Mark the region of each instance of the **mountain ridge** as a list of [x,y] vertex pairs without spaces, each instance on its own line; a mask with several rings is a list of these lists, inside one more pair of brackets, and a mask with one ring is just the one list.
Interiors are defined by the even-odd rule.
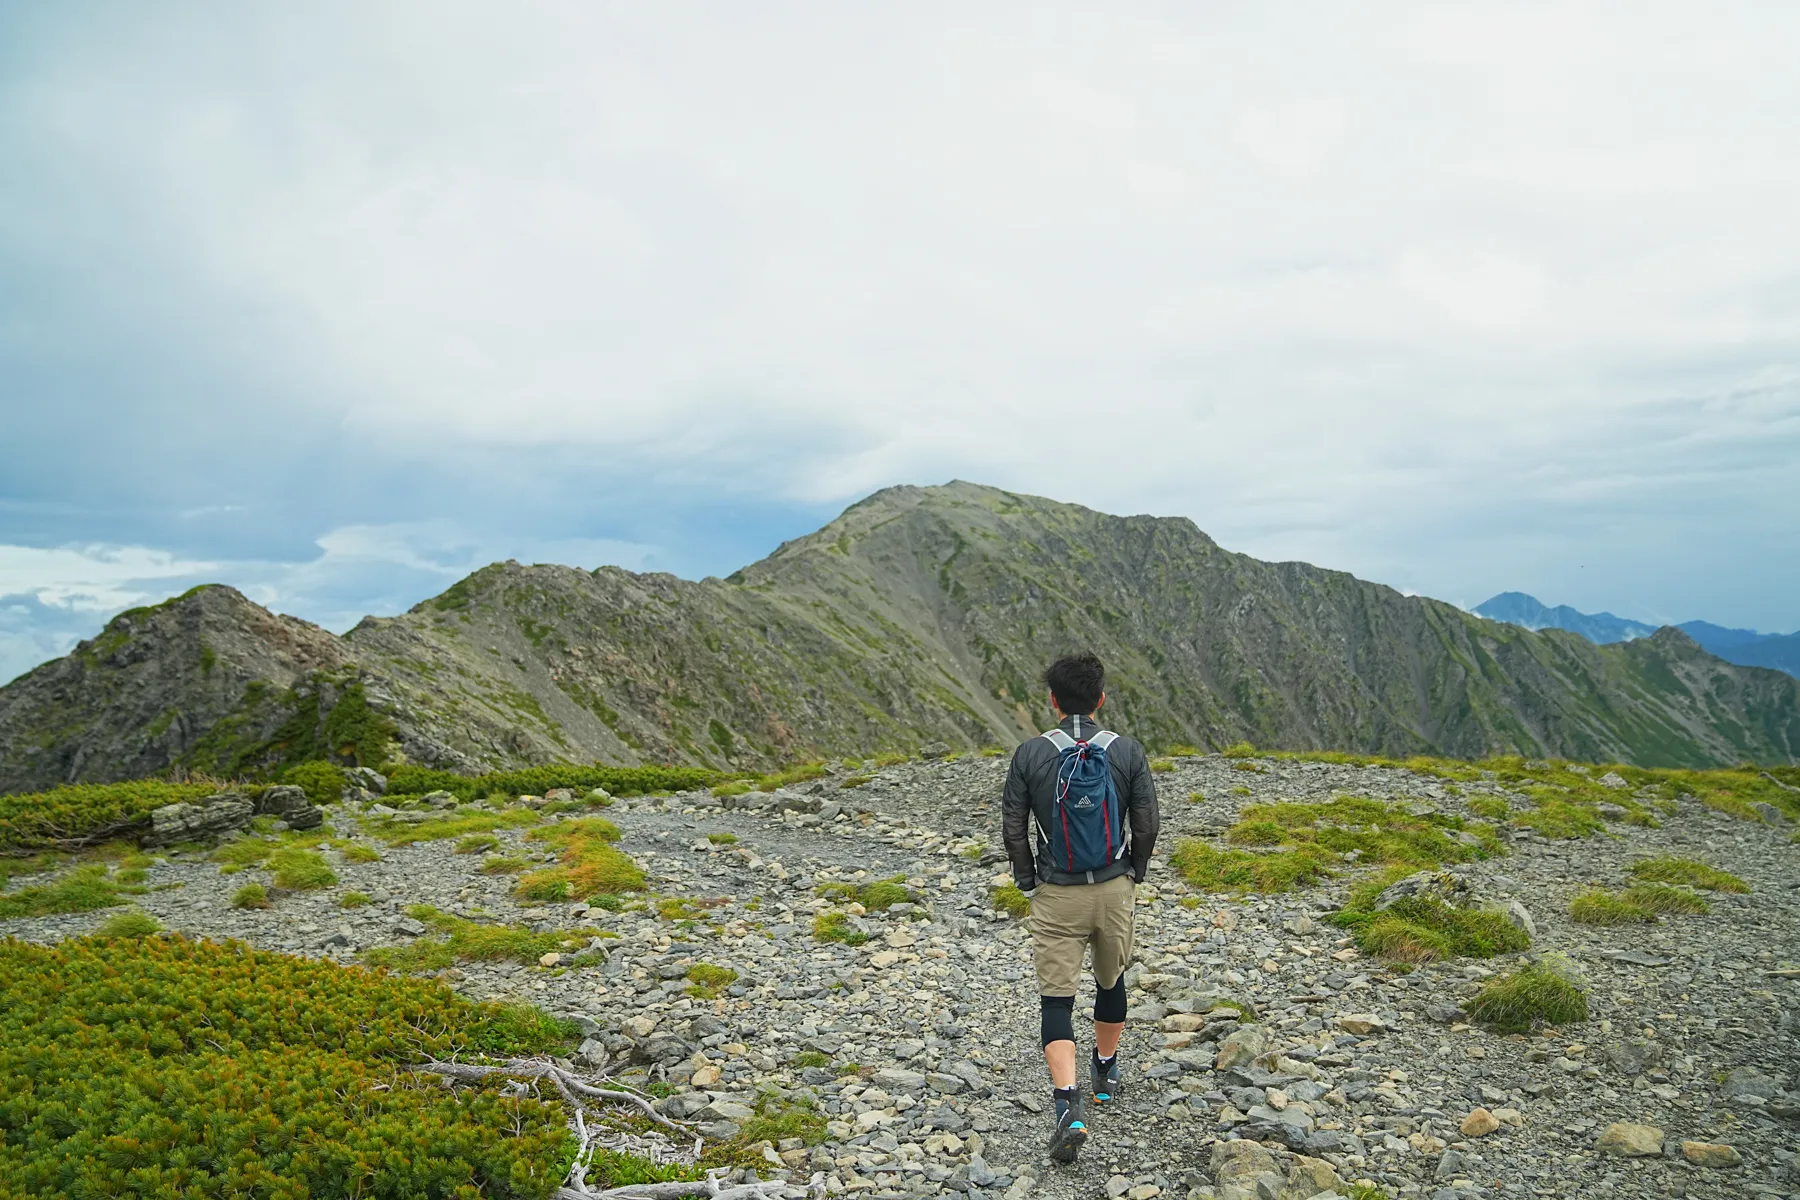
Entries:
[[[1566,605],[1545,606],[1533,596],[1518,592],[1504,592],[1473,608],[1476,614],[1539,631],[1550,627],[1572,631],[1601,645],[1652,635],[1657,628],[1606,612],[1587,614]],[[1691,620],[1674,625],[1711,654],[1738,665],[1770,668],[1800,677],[1800,634],[1765,634],[1750,630],[1724,627],[1702,620]]]
[[[405,759],[466,771],[564,760],[687,762],[739,769],[944,741],[962,747],[1018,741],[1050,721],[1037,673],[1058,652],[1089,645],[1109,664],[1109,719],[1152,744],[1231,745],[1478,757],[1499,752],[1660,765],[1792,760],[1800,750],[1800,703],[1793,678],[1722,663],[1677,629],[1609,647],[1558,629],[1534,633],[1307,563],[1267,563],[1223,549],[1187,518],[1124,517],[960,481],[941,486],[885,488],[725,579],[493,563],[396,617],[368,617],[341,638],[263,611],[230,589],[204,589],[170,603],[158,621],[122,614],[96,639],[0,691],[0,790],[176,767],[219,774],[274,770],[297,755]],[[191,666],[201,643],[177,634],[188,607],[239,620],[244,636],[212,635],[231,652],[210,694]],[[312,657],[255,659],[248,646],[278,632]],[[81,696],[138,697],[81,720],[66,719]]]

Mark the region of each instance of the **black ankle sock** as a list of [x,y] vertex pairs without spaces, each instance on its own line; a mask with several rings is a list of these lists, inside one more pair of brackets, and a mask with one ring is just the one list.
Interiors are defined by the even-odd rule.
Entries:
[[1074,1099],[1076,1092],[1076,1088],[1072,1086],[1067,1088],[1057,1087],[1053,1087],[1053,1098],[1060,1101],[1069,1102]]
[[1113,1055],[1101,1056],[1096,1050],[1095,1059],[1102,1067],[1110,1067],[1116,1059],[1116,1050]]

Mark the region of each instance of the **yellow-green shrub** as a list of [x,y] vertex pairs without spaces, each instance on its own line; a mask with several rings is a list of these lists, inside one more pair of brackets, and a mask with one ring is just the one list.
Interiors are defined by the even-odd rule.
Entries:
[[643,872],[630,857],[608,844],[621,836],[617,826],[604,818],[592,817],[563,822],[535,830],[527,837],[563,846],[560,865],[523,876],[515,891],[522,900],[566,900],[644,890],[646,884]]
[[0,940],[0,1192],[17,1196],[320,1197],[547,1197],[573,1148],[559,1104],[506,1093],[498,1083],[451,1092],[403,1070],[407,1063],[481,1053],[531,1053],[553,1048],[568,1036],[556,1023],[462,1000],[435,981],[407,979],[223,944],[164,937],[75,938],[50,947]]

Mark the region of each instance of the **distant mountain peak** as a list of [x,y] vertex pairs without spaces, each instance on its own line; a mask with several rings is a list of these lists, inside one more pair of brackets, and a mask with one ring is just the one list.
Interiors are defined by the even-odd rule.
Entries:
[[1534,630],[1559,629],[1577,633],[1598,644],[1610,644],[1650,636],[1659,627],[1616,616],[1609,612],[1590,614],[1581,612],[1567,605],[1547,606],[1529,594],[1513,591],[1496,595],[1473,610],[1477,615]]
[[1770,668],[1800,677],[1800,634],[1764,634],[1744,629],[1729,628],[1699,620],[1658,628],[1603,612],[1589,615],[1567,606],[1547,607],[1528,593],[1503,592],[1471,610],[1477,615],[1536,631],[1559,629],[1570,631],[1601,645],[1624,642],[1677,630],[1706,652],[1737,665]]

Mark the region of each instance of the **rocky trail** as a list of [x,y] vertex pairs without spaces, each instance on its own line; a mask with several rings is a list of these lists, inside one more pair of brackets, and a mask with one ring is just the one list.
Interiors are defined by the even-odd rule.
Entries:
[[[444,974],[469,997],[521,999],[583,1024],[579,1064],[666,1094],[657,1107],[714,1139],[732,1135],[770,1090],[811,1102],[827,1122],[824,1142],[779,1141],[760,1170],[859,1196],[1078,1197],[1299,1200],[1315,1197],[1797,1197],[1800,1185],[1800,850],[1788,833],[1685,802],[1657,828],[1613,822],[1597,837],[1556,841],[1508,830],[1506,854],[1455,869],[1483,896],[1522,903],[1535,927],[1533,951],[1565,954],[1589,985],[1591,1019],[1541,1035],[1502,1037],[1470,1025],[1458,1006],[1509,960],[1443,960],[1406,972],[1360,954],[1327,915],[1342,906],[1355,870],[1294,893],[1237,897],[1192,892],[1168,865],[1178,840],[1221,835],[1246,803],[1352,795],[1419,802],[1450,814],[1502,786],[1321,762],[1261,760],[1258,771],[1209,755],[1157,775],[1165,826],[1148,882],[1140,888],[1122,1100],[1100,1112],[1077,1165],[1047,1163],[1048,1101],[1026,929],[993,906],[1004,759],[904,762],[847,791],[838,776],[774,792],[621,799],[605,810],[651,886],[648,904],[623,909],[515,901],[513,876],[481,874],[482,857],[437,840],[385,848],[369,863],[329,851],[335,886],[280,896],[269,910],[233,909],[230,897],[255,872],[225,876],[203,851],[174,852],[152,868],[140,906],[175,931],[342,961],[431,935],[409,906],[541,930],[597,928],[586,954],[547,955],[541,963],[464,961]],[[1710,895],[1711,912],[1613,928],[1573,924],[1568,903],[1583,887],[1624,885],[1631,862],[1656,853],[1692,856],[1741,876],[1753,891]],[[903,876],[912,898],[877,912],[820,897],[817,888]],[[105,912],[0,921],[0,932],[43,942],[90,930]],[[333,807],[327,822],[339,837],[368,839],[359,804]],[[828,907],[849,913],[841,930],[863,944],[816,940],[814,915]],[[737,972],[711,999],[689,979],[697,963]],[[499,852],[544,859],[554,848],[502,829]],[[339,907],[352,890],[372,898],[364,908]]]

